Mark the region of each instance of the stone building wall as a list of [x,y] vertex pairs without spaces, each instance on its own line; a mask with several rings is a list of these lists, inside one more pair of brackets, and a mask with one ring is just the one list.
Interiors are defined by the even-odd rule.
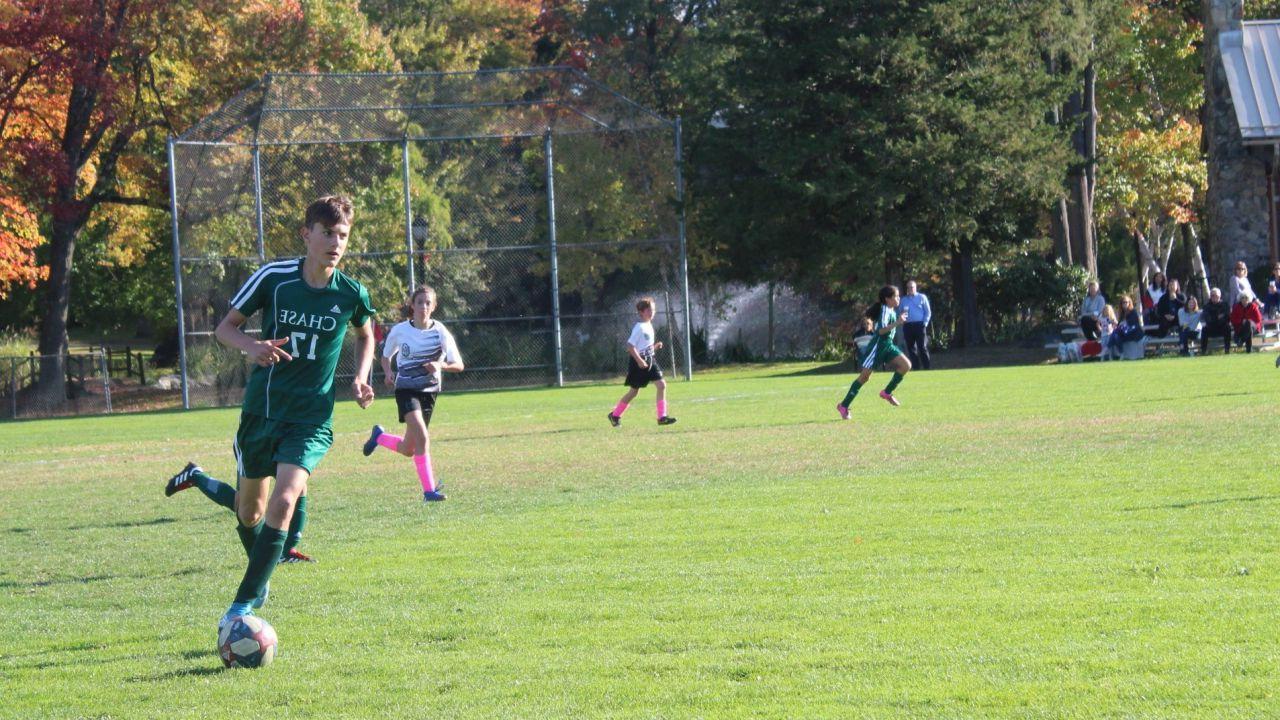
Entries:
[[1242,17],[1242,0],[1205,0],[1205,68],[1206,101],[1204,130],[1208,149],[1208,185],[1203,226],[1211,251],[1206,257],[1211,285],[1222,286],[1228,278],[1235,261],[1243,258],[1252,270],[1269,262],[1269,229],[1264,148],[1248,148],[1243,144],[1218,46],[1218,33],[1225,30],[1240,29]]

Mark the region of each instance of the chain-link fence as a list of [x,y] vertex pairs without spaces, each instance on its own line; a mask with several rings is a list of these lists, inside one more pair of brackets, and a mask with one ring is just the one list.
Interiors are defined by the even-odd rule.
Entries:
[[[399,309],[413,285],[430,283],[438,292],[437,318],[452,329],[468,371],[448,381],[451,388],[488,388],[561,383],[625,372],[624,346],[638,296],[654,295],[660,309],[654,323],[671,353],[663,361],[687,377],[691,371],[678,121],[669,121],[596,83],[578,70],[557,67],[454,73],[376,74],[272,74],[169,143],[174,241],[185,407],[239,403],[248,369],[242,356],[218,345],[212,333],[240,285],[265,261],[303,254],[299,231],[305,206],[320,194],[347,193],[356,204],[353,232],[341,269],[368,287],[384,328],[400,320]],[[339,380],[352,378],[355,363],[349,348],[338,365]],[[254,317],[246,328],[257,333],[261,319]]]
[[[55,356],[37,355],[0,357],[0,419],[21,419],[108,413],[112,412],[112,368],[119,370],[117,358],[110,358],[104,350]],[[62,386],[51,390],[39,386],[41,363],[60,363],[64,380]]]

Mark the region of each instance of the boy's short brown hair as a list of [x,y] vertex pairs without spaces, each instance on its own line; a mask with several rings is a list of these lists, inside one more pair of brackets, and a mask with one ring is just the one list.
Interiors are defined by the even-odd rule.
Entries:
[[641,312],[647,309],[652,309],[656,306],[655,300],[651,297],[642,297],[635,305],[637,312]]
[[332,227],[341,224],[351,225],[353,214],[353,205],[351,199],[344,195],[327,195],[316,199],[305,210],[304,227],[309,229],[317,222],[321,223],[326,227]]

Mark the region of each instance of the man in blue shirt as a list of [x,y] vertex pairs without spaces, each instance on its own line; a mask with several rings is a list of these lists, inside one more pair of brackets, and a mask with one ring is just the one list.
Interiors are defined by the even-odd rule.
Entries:
[[914,368],[931,369],[931,361],[928,349],[928,325],[931,319],[931,308],[927,296],[917,291],[916,281],[907,281],[900,303],[899,314],[905,313],[908,320],[902,328],[908,356]]

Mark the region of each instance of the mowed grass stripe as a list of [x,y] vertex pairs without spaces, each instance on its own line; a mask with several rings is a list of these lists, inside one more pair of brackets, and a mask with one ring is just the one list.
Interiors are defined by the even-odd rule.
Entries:
[[312,521],[303,545],[320,563],[279,568],[265,615],[281,633],[281,660],[263,672],[223,672],[213,652],[213,626],[244,566],[229,515],[192,490],[165,500],[161,482],[191,457],[227,477],[234,409],[0,425],[0,603],[16,629],[0,658],[0,717],[224,717],[248,708],[282,717],[1137,717],[1263,716],[1271,710],[1276,677],[1276,482],[1265,440],[1278,430],[1272,407],[1279,375],[1267,355],[1098,365],[941,371],[909,375],[894,409],[874,396],[888,376],[879,373],[854,404],[855,421],[841,424],[832,409],[851,379],[791,364],[711,373],[670,385],[675,427],[656,428],[648,391],[613,431],[603,417],[622,390],[616,385],[446,396],[433,423],[436,465],[452,498],[442,505],[422,507],[409,461],[381,450],[365,459],[358,449],[373,421],[392,427],[394,407],[385,397],[369,412],[341,402],[335,420],[337,444],[312,483]]

